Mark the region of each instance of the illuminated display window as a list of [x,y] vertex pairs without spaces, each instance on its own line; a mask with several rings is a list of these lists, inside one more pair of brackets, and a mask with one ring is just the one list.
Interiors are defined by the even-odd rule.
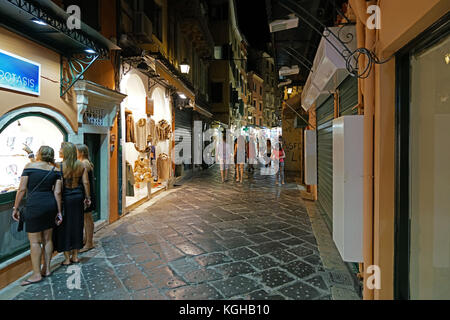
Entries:
[[55,159],[57,163],[63,161],[59,157],[59,152],[61,144],[65,137],[63,132],[51,121],[39,116],[29,116],[19,119],[9,124],[0,134],[0,175],[2,178],[0,181],[0,194],[17,191],[19,185],[22,172],[26,164],[30,162],[27,154],[23,149],[26,143],[29,147],[35,154],[42,145],[51,146],[55,152]]

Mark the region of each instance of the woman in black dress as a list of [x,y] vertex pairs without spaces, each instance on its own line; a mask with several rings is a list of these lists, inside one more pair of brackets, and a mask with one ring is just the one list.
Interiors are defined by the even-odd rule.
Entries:
[[88,175],[91,194],[91,205],[84,210],[84,220],[85,238],[86,240],[84,246],[80,252],[81,253],[86,252],[94,248],[93,238],[94,232],[94,224],[92,212],[96,210],[96,204],[94,179],[94,166],[90,159],[89,154],[89,149],[85,144],[80,144],[76,146],[77,148],[78,160],[82,162],[85,167],[88,171]]
[[[21,218],[25,223],[25,230],[28,234],[30,245],[30,252],[33,271],[32,276],[20,284],[23,286],[41,282],[43,277],[48,277],[50,274],[50,264],[53,252],[52,233],[54,227],[62,222],[61,207],[61,194],[62,189],[61,176],[59,169],[54,166],[54,149],[44,146],[39,149],[37,154],[36,161],[27,165],[23,171],[13,210],[13,219],[17,221]],[[25,209],[25,217],[21,217],[18,208],[25,195],[27,192],[27,197]],[[41,261],[42,251],[41,244],[44,249],[44,264],[41,270]]]
[[78,255],[79,250],[83,248],[84,209],[84,208],[90,206],[90,189],[87,170],[81,162],[77,160],[77,150],[75,145],[67,142],[63,142],[60,151],[60,155],[64,160],[60,165],[63,178],[63,223],[55,229],[55,235],[54,239],[56,251],[64,253],[65,260],[62,264],[67,266],[73,263],[79,263]]

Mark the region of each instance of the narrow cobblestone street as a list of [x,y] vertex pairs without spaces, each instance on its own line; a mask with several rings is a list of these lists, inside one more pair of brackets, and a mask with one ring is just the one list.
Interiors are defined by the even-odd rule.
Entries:
[[105,227],[96,234],[97,248],[82,255],[81,272],[81,289],[68,290],[67,281],[71,275],[67,267],[60,267],[61,256],[55,257],[53,274],[41,283],[27,288],[20,288],[19,281],[0,292],[0,299],[57,299],[87,300],[130,299],[142,300],[185,299],[203,300],[208,299],[280,299],[308,300],[337,298],[335,292],[345,290],[357,298],[349,273],[341,270],[328,269],[323,263],[309,215],[300,195],[299,187],[292,182],[282,187],[274,185],[274,176],[262,176],[257,172],[249,175],[242,185],[230,180],[222,185],[218,170],[213,168],[198,174],[180,186],[160,196],[159,200],[145,204],[115,224]]

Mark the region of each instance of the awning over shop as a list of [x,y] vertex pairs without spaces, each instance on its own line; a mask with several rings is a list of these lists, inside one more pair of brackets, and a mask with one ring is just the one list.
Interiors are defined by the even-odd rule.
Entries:
[[213,114],[207,110],[197,104],[196,103],[193,109],[199,113],[207,117],[208,118],[212,118],[213,116]]
[[67,22],[70,15],[50,0],[0,0],[0,25],[8,29],[63,55],[68,56],[75,54],[84,54],[88,51],[97,54],[101,57],[107,57],[110,50],[120,50],[120,48],[104,37],[99,33],[81,21],[81,29],[69,29]]
[[208,118],[212,118],[213,116],[213,114],[209,111],[210,109],[210,107],[208,103],[204,97],[200,94],[197,94],[195,98],[196,99],[195,102],[194,111],[196,111],[201,114],[207,117]]
[[158,74],[171,85],[177,89],[179,91],[185,94],[187,98],[188,98],[193,101],[195,101],[195,96],[193,92],[186,87],[182,81],[178,79],[173,75],[171,73],[165,65],[158,60],[157,59],[155,65],[156,69],[156,73]]

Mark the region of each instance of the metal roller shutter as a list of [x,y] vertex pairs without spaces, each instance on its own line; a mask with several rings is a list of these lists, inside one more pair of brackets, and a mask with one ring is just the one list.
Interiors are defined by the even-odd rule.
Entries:
[[330,96],[316,111],[318,128],[317,130],[318,162],[318,201],[319,205],[325,212],[332,221],[332,216],[333,208],[332,204],[333,186],[333,139],[332,132],[333,134],[332,122],[334,118],[334,96]]
[[[193,127],[192,129],[193,119],[192,112],[193,111],[184,109],[185,110],[179,110],[179,108],[175,108],[175,129],[184,129],[188,131],[189,133],[188,135],[183,137],[183,142],[185,138],[186,140],[187,138],[187,142],[191,147],[191,153],[192,151],[192,139]],[[184,170],[189,170],[193,167],[189,164],[185,164],[184,166]],[[175,142],[177,143],[181,140],[179,138],[179,140]]]
[[358,103],[358,81],[356,77],[348,76],[342,83],[339,88],[339,97],[340,101],[339,106],[340,116],[351,115],[358,115],[358,109],[354,108]]

